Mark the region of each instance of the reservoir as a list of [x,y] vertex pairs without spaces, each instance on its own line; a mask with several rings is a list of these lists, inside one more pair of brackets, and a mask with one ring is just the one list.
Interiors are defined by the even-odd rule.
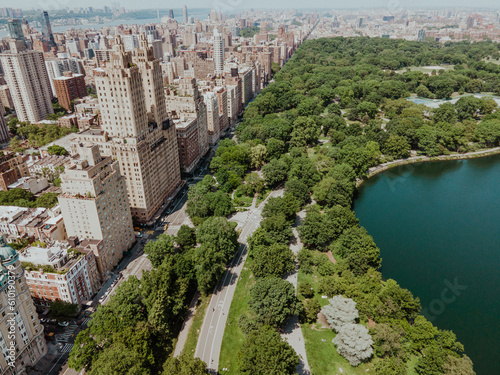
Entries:
[[365,227],[381,250],[383,279],[391,278],[420,298],[423,314],[439,328],[453,331],[474,363],[474,369],[478,375],[499,374],[500,368],[500,155],[460,161],[444,161],[405,165],[382,173],[370,179],[361,186],[354,208],[361,225]]

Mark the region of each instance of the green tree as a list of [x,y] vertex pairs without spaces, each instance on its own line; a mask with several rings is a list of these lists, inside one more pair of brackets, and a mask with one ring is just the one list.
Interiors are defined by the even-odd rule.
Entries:
[[49,316],[60,319],[69,319],[74,318],[78,315],[79,309],[78,305],[59,300],[58,300],[51,303],[49,310]]
[[294,178],[302,182],[309,187],[313,186],[320,181],[321,176],[312,160],[306,157],[300,157],[293,160],[288,175],[289,180]]
[[253,168],[260,168],[265,163],[267,156],[267,151],[266,146],[262,145],[258,145],[256,146],[251,148],[250,153],[251,163],[250,163]]
[[283,214],[286,220],[291,221],[295,219],[296,214],[299,210],[299,203],[295,197],[290,194],[286,194],[282,197],[273,197],[269,199],[264,208],[262,212],[262,217],[266,218],[281,214]]
[[347,267],[356,275],[361,275],[367,272],[370,267],[376,269],[380,268],[380,251],[376,246],[371,236],[369,236],[364,228],[358,226],[354,226],[345,230],[339,237],[332,247],[332,252],[339,257],[342,263]]
[[291,272],[295,267],[292,252],[288,246],[284,244],[276,243],[269,246],[260,246],[254,247],[250,253],[252,260],[250,264],[250,268],[255,277],[266,277],[268,276],[281,277],[285,274]]
[[289,317],[296,315],[300,312],[300,304],[295,295],[295,289],[291,283],[283,279],[272,277],[258,279],[250,291],[249,307],[256,316],[256,321],[265,325],[269,325],[276,328],[282,327]]
[[295,197],[301,206],[305,204],[310,198],[310,188],[303,182],[296,179],[290,179],[285,184],[285,193],[290,194]]
[[182,225],[179,229],[175,241],[179,246],[182,250],[186,250],[192,248],[196,245],[196,232],[195,228],[192,228],[187,225]]
[[410,146],[406,138],[402,136],[397,135],[393,135],[384,143],[384,153],[385,153],[396,158],[407,158],[409,155]]
[[285,341],[280,336],[274,329],[268,326],[264,326],[249,333],[241,349],[237,354],[237,363],[238,369],[236,373],[246,375],[291,375],[295,373],[295,369],[299,362],[299,358],[291,346]]
[[161,265],[165,257],[174,253],[174,247],[175,237],[170,235],[162,234],[154,241],[149,241],[144,248],[144,251],[147,255],[153,267],[157,267]]
[[274,158],[279,159],[281,156],[285,151],[285,144],[286,143],[281,140],[273,138],[269,138],[271,139],[268,139],[266,149],[267,155],[269,159],[273,159]]
[[274,187],[283,182],[287,177],[288,167],[284,161],[275,159],[272,159],[270,162],[262,167],[262,171],[267,185],[271,187]]
[[181,356],[177,357],[169,357],[165,363],[163,367],[163,371],[162,375],[209,375],[210,373],[207,369],[207,365],[201,359],[197,358],[193,358],[186,354],[182,354]]
[[63,156],[68,154],[66,153],[68,153],[66,149],[60,146],[56,145],[51,145],[53,146],[49,146],[47,149],[48,154],[52,155],[56,155]]

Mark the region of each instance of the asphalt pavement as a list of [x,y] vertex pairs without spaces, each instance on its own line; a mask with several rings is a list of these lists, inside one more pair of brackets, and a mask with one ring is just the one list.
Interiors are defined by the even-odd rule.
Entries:
[[[247,254],[247,238],[260,226],[261,215],[265,202],[262,202],[258,208],[251,208],[244,223],[242,223],[242,231],[239,238],[240,246],[238,251],[219,282],[213,293],[204,318],[196,348],[195,355],[206,363],[210,372],[214,374],[218,371],[220,352],[224,332],[230,307],[237,283],[245,262]],[[282,192],[276,191],[271,193],[267,199],[272,196],[279,196]]]

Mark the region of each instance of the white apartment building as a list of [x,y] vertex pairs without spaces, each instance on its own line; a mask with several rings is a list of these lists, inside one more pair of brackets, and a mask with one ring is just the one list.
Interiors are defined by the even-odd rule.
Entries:
[[[0,237],[0,375],[24,374],[27,366],[34,366],[47,352],[47,347],[43,333],[43,327],[40,322],[27,284],[18,254],[15,250],[5,244],[4,238]],[[8,295],[10,285],[14,286],[14,298]],[[14,327],[15,339],[11,339],[12,327]],[[10,310],[12,301],[14,305],[14,311]],[[14,283],[8,281],[14,279]],[[10,346],[12,341],[14,345]]]
[[10,90],[17,116],[20,121],[29,121],[34,123],[45,119],[47,115],[53,113],[51,100],[53,96],[50,88],[50,84],[47,72],[44,63],[43,53],[39,51],[27,50],[23,42],[10,42],[10,51],[1,53],[0,59],[5,75],[5,79]]
[[224,37],[216,27],[213,34],[214,54],[213,52],[215,67],[215,75],[219,75],[223,74],[224,70],[224,60],[225,56],[224,45]]
[[97,269],[95,256],[92,251],[83,252],[71,249],[68,242],[58,242],[46,247],[31,246],[23,250],[19,257],[25,269],[25,277],[35,304],[42,306],[49,306],[52,301],[60,300],[74,304],[82,304],[89,300],[98,290],[100,279]]
[[77,150],[79,155],[61,176],[61,186],[63,193],[58,197],[68,236],[89,239],[104,240],[104,247],[96,254],[99,271],[103,277],[117,265],[124,252],[128,250],[135,240],[134,236],[131,216],[127,198],[127,193],[125,180],[120,174],[118,163],[110,157],[102,158],[97,145],[89,144],[80,144]]
[[213,92],[208,92],[204,94],[204,102],[206,107],[207,119],[207,126],[209,135],[209,139],[210,145],[215,145],[220,137],[219,111],[219,97]]

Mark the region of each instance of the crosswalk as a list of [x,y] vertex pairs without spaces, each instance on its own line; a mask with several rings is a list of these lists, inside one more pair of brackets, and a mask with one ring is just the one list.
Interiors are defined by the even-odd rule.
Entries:
[[61,353],[68,353],[72,350],[73,346],[73,344],[68,343],[67,342],[61,350]]
[[75,332],[78,327],[78,325],[76,324],[71,324],[65,329],[64,333],[60,334],[57,335],[56,338],[58,342],[68,342],[69,340]]
[[87,325],[88,323],[91,319],[90,317],[83,319],[82,325]]

